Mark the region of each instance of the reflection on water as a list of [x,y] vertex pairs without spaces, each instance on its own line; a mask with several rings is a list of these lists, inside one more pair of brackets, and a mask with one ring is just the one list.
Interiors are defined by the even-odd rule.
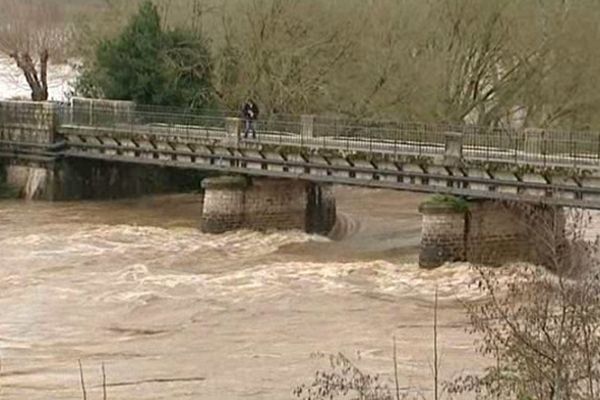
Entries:
[[472,354],[472,339],[464,334],[464,319],[459,302],[478,296],[473,274],[467,266],[447,267],[433,271],[420,271],[415,263],[421,220],[416,210],[421,197],[408,193],[340,188],[336,192],[341,219],[330,240],[298,232],[262,233],[243,231],[214,236],[202,234],[196,228],[201,211],[195,195],[179,195],[113,202],[50,203],[0,202],[0,355],[2,359],[0,399],[80,398],[77,359],[82,359],[91,398],[101,395],[101,362],[106,364],[110,398],[163,399],[245,399],[291,398],[292,386],[310,379],[321,362],[310,358],[311,352],[342,352],[361,359],[358,363],[374,373],[391,371],[391,336],[397,336],[401,375],[405,385],[427,387],[430,379],[431,304],[435,287],[439,287],[441,302],[441,344],[445,369],[449,375],[468,356],[474,368],[480,363]]

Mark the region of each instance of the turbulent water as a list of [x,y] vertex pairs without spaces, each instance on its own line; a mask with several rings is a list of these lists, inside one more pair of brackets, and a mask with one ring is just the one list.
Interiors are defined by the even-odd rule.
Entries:
[[[22,72],[16,66],[14,61],[0,54],[0,99],[18,98],[29,99],[31,95],[30,89]],[[54,100],[64,100],[67,94],[71,92],[72,81],[75,79],[75,71],[69,65],[55,65],[51,64],[48,70],[48,83],[49,99]]]
[[109,399],[290,399],[293,386],[311,380],[316,369],[326,367],[324,361],[310,355],[317,352],[345,352],[367,371],[388,374],[392,371],[392,337],[396,335],[402,386],[430,387],[432,299],[435,288],[439,286],[442,360],[442,369],[447,377],[465,368],[465,357],[470,368],[479,366],[472,353],[472,339],[464,333],[464,316],[458,300],[478,296],[471,284],[475,275],[464,265],[429,271],[419,270],[415,263],[421,219],[416,211],[420,196],[397,192],[340,188],[336,190],[340,217],[332,239],[292,232],[264,234],[246,231],[214,236],[197,231],[201,203],[194,195],[178,195],[112,202],[53,203],[0,201],[0,399],[81,398],[78,359],[82,362],[88,398],[101,398],[101,364],[105,363]]
[[[0,201],[0,399],[82,398],[78,361],[82,363],[88,398],[102,398],[101,364],[105,365],[108,399],[287,399],[295,385],[310,381],[316,369],[328,366],[312,354],[344,352],[367,371],[387,375],[392,371],[392,336],[397,338],[401,385],[426,390],[430,387],[432,298],[436,287],[440,288],[442,365],[445,377],[463,369],[466,356],[472,369],[479,366],[472,352],[472,339],[464,334],[464,317],[458,300],[472,298],[478,295],[471,287],[474,276],[465,265],[429,271],[419,270],[415,263],[421,220],[416,210],[421,197],[405,193],[340,188],[336,192],[340,214],[338,224],[328,239],[297,232],[273,233],[238,232],[215,236],[201,234],[197,229],[201,209],[199,199],[189,194],[110,202],[49,203]],[[0,59],[0,98],[29,97],[29,90],[21,74],[8,59]],[[50,98],[62,100],[74,73],[67,66],[50,69]],[[35,192],[40,176],[28,182],[28,192]]]

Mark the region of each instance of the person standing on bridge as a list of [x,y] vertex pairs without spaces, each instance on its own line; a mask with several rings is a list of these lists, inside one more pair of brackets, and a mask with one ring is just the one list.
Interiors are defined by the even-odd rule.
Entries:
[[251,131],[253,139],[256,139],[256,131],[254,127],[254,123],[258,117],[259,113],[258,107],[253,100],[249,99],[244,105],[242,111],[242,115],[245,121],[245,125],[244,138],[248,138],[248,135]]

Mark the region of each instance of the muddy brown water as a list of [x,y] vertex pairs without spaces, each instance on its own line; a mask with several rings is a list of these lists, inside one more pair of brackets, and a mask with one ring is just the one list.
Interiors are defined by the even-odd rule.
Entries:
[[105,363],[109,399],[289,399],[294,386],[311,380],[316,369],[328,366],[324,360],[313,357],[314,352],[346,353],[365,371],[387,375],[392,371],[392,337],[396,336],[401,384],[428,391],[431,379],[431,327],[433,294],[437,286],[440,294],[440,341],[443,376],[450,377],[462,370],[480,368],[481,362],[472,351],[473,339],[464,333],[465,318],[459,300],[468,300],[479,295],[473,284],[476,275],[464,264],[428,271],[417,269],[416,254],[420,232],[420,218],[416,208],[423,197],[409,193],[336,187],[339,221],[330,239],[294,232],[276,233],[237,232],[212,236],[197,231],[201,205],[196,195],[175,195],[109,202],[56,203],[0,201],[0,399],[81,398],[78,361],[82,361],[89,398],[101,398],[101,363]]

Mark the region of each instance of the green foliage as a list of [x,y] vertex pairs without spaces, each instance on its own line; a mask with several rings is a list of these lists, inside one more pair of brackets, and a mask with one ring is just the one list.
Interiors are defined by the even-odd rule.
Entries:
[[[600,82],[596,79],[600,69],[600,32],[597,22],[600,17],[600,4],[595,0],[564,1],[466,0],[382,0],[376,1],[354,0],[337,1],[323,0],[153,0],[160,11],[163,26],[178,27],[195,32],[201,29],[210,40],[210,53],[214,56],[213,83],[220,104],[236,110],[248,95],[259,101],[263,117],[273,113],[314,113],[348,117],[351,121],[382,118],[406,121],[471,123],[487,126],[534,126],[547,128],[588,129],[600,126]],[[85,60],[98,41],[116,37],[141,0],[110,0],[88,20],[81,18],[77,25],[77,46]],[[190,88],[181,84],[180,89]]]
[[430,205],[441,205],[448,206],[457,211],[465,212],[469,210],[469,205],[468,201],[463,198],[453,196],[449,195],[437,194],[432,196],[426,200],[425,204]]
[[199,32],[190,29],[178,28],[165,30],[161,26],[161,19],[157,8],[151,1],[142,3],[137,14],[132,17],[129,23],[116,38],[105,40],[99,43],[92,61],[84,68],[75,89],[81,95],[93,97],[103,97],[120,100],[132,100],[140,104],[201,108],[209,106],[212,98],[211,69],[211,61],[207,43]]

